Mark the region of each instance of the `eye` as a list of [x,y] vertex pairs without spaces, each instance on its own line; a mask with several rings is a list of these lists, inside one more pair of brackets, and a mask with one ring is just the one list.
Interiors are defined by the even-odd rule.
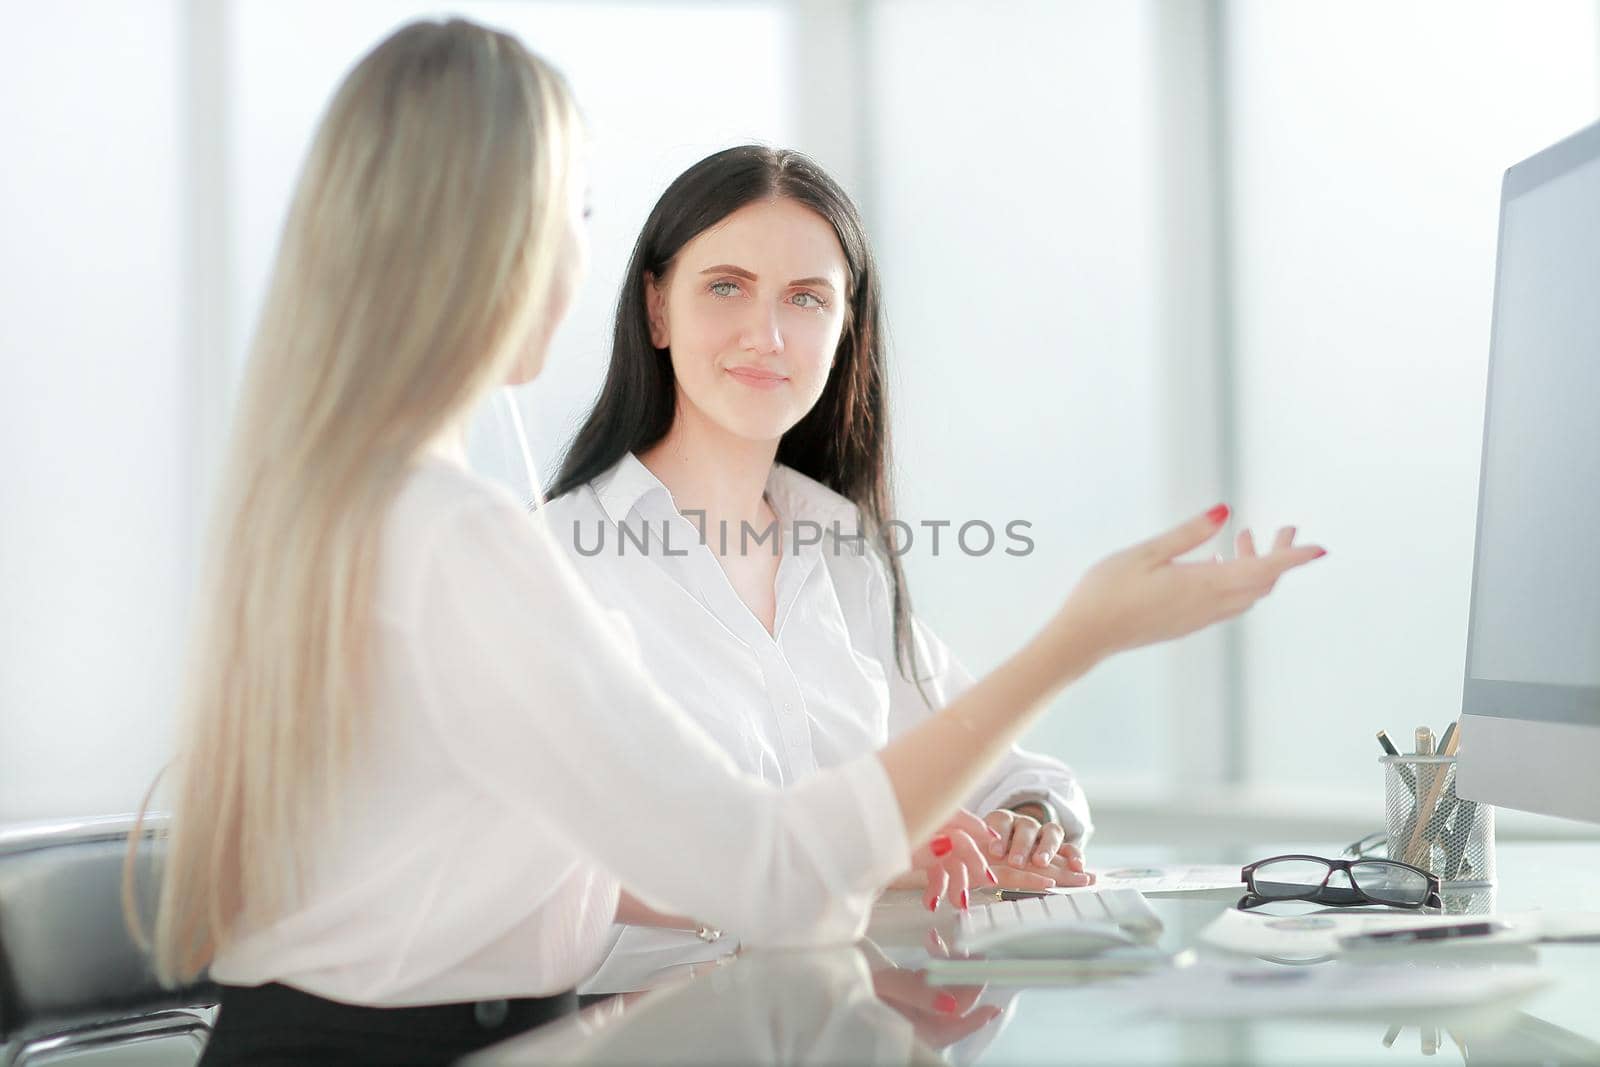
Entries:
[[719,281],[711,284],[708,288],[713,295],[720,297],[730,297],[736,295],[738,291],[738,287],[737,283],[730,281]]
[[[796,294],[792,300],[797,306],[811,310],[820,309],[827,306],[826,302],[811,292],[802,291]],[[802,301],[811,301],[806,304]]]

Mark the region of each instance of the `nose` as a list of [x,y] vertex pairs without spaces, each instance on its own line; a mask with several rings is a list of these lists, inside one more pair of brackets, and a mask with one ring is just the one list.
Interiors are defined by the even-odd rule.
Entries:
[[784,352],[784,343],[776,308],[758,303],[752,309],[748,319],[741,325],[740,348],[757,355],[775,355]]

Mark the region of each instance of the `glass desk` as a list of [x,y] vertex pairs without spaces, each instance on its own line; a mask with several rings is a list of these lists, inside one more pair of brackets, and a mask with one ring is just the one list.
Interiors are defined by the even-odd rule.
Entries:
[[[945,909],[931,916],[911,892],[887,895],[875,911],[868,943],[819,951],[751,952],[631,998],[613,1000],[464,1060],[474,1066],[545,1063],[809,1063],[1162,1064],[1491,1063],[1600,1063],[1600,943],[1545,944],[1516,950],[1536,960],[1550,984],[1506,1002],[1449,1009],[1426,1016],[1376,1009],[1328,1015],[1185,1019],[1155,1013],[1139,993],[1142,976],[1049,986],[931,986],[920,972],[931,928],[948,932],[955,918]],[[1495,911],[1600,911],[1600,844],[1520,845],[1500,845]],[[1200,944],[1197,934],[1239,897],[1236,893],[1150,899],[1165,925],[1162,947],[1196,949],[1197,966],[1354,967],[1341,961],[1270,965]],[[1174,862],[1239,864],[1292,850],[1337,857],[1340,846],[1313,848],[1298,844],[1176,852],[1106,847],[1091,851],[1093,869]],[[1466,956],[1456,967],[1487,966]]]

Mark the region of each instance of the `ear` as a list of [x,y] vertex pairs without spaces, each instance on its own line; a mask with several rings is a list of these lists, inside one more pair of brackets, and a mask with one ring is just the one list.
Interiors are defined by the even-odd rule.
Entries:
[[651,344],[658,349],[666,349],[670,347],[670,335],[667,322],[664,287],[650,271],[644,274],[644,284],[647,314],[650,330]]

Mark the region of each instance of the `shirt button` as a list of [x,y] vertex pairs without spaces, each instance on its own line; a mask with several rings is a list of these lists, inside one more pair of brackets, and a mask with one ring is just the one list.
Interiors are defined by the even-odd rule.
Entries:
[[501,1026],[507,1019],[509,1012],[509,1006],[506,1000],[501,999],[476,1002],[474,1006],[475,1021],[484,1029],[495,1029]]

